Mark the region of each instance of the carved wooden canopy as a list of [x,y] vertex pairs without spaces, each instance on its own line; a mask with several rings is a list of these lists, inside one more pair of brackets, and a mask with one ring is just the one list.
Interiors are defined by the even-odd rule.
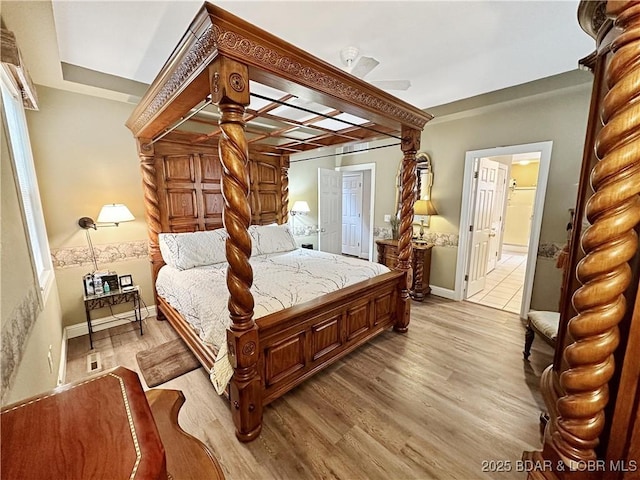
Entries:
[[126,124],[137,138],[153,139],[172,127],[195,108],[203,108],[202,113],[194,121],[213,125],[201,138],[203,142],[218,136],[221,132],[217,127],[217,108],[207,106],[207,100],[215,87],[209,77],[208,66],[219,57],[226,57],[248,66],[251,102],[246,112],[248,142],[252,150],[285,155],[317,148],[387,136],[400,140],[402,128],[420,130],[432,116],[272,35],[245,21],[209,3],[204,3],[185,34]]

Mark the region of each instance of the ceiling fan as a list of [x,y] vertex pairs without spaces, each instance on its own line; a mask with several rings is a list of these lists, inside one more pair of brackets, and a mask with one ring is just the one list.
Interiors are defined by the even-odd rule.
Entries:
[[[362,79],[379,65],[379,61],[371,57],[361,56],[358,59],[359,51],[357,47],[349,46],[340,51],[340,56],[343,64],[351,75]],[[370,81],[370,83],[382,89],[389,90],[408,90],[411,86],[410,80],[382,80],[380,81]]]

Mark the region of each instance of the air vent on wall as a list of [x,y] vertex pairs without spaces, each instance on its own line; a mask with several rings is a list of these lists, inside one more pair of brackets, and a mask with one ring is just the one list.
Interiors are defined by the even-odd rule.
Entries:
[[336,148],[336,155],[350,155],[354,154],[361,153],[369,149],[369,142],[364,142],[360,143],[350,144],[340,146]]

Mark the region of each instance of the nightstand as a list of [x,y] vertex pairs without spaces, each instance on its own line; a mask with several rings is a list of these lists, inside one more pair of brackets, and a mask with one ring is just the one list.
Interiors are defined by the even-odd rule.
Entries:
[[[410,292],[411,297],[417,301],[423,301],[424,297],[430,293],[431,289],[429,285],[430,276],[431,252],[434,245],[429,243],[417,241],[412,241],[412,258],[413,280]],[[397,240],[376,240],[378,252],[378,263],[383,264],[392,269],[397,265]]]
[[413,241],[412,246],[413,256],[412,260],[413,276],[413,285],[410,294],[413,299],[417,301],[422,301],[426,295],[430,294],[431,290],[429,283],[430,277],[431,255],[433,244]]
[[84,295],[84,302],[85,310],[90,342],[90,348],[93,349],[92,336],[93,332],[90,313],[93,310],[130,302],[133,302],[135,319],[140,325],[140,334],[143,335],[140,301],[140,293],[138,285],[124,289],[119,289],[106,293],[98,295]]

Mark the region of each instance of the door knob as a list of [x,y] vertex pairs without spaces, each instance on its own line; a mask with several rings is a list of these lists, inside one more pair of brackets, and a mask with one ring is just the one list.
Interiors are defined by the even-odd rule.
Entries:
[[320,231],[321,232],[326,232],[326,229],[325,228],[321,228]]
[[497,235],[494,233],[489,233],[488,236],[490,237],[494,237]]

